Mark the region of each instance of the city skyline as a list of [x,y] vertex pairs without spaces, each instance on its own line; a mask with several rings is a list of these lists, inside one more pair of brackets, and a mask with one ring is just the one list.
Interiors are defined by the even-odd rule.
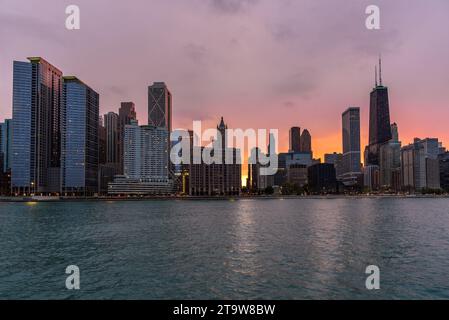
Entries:
[[[443,121],[449,115],[446,107],[449,98],[444,86],[447,77],[445,73],[449,46],[443,34],[447,20],[435,18],[449,5],[439,0],[431,9],[418,3],[405,13],[405,1],[398,1],[392,4],[379,0],[382,11],[382,29],[377,32],[368,31],[363,25],[363,10],[365,3],[352,3],[338,6],[346,13],[341,15],[325,1],[304,1],[301,5],[291,2],[284,3],[285,24],[280,17],[280,5],[263,1],[247,1],[225,5],[220,1],[194,2],[200,6],[194,12],[187,2],[167,5],[157,0],[151,4],[159,9],[160,19],[149,19],[150,12],[139,12],[141,1],[129,6],[122,4],[108,4],[108,13],[99,29],[91,19],[101,7],[79,0],[82,16],[81,30],[71,33],[63,27],[65,3],[46,5],[34,10],[19,0],[6,5],[0,20],[2,38],[9,42],[0,58],[0,119],[11,118],[12,60],[20,60],[29,55],[41,55],[69,74],[75,74],[95,88],[101,96],[100,114],[116,111],[122,101],[135,101],[139,123],[146,124],[147,96],[146,88],[155,81],[165,81],[174,94],[173,128],[191,128],[191,120],[203,120],[210,129],[214,127],[218,118],[223,115],[232,127],[280,128],[279,151],[288,151],[288,130],[293,126],[307,128],[312,136],[314,157],[324,159],[324,153],[342,152],[339,119],[342,111],[353,104],[361,108],[361,145],[366,146],[368,139],[369,91],[374,87],[374,65],[380,51],[383,56],[384,84],[389,87],[391,120],[400,126],[402,143],[408,144],[415,138],[437,137],[448,145],[448,134]],[[416,23],[417,14],[434,17],[424,25]],[[160,32],[152,31],[148,21],[162,28],[166,33],[163,41]],[[116,24],[118,13],[128,12],[124,23]],[[209,23],[211,31],[205,31],[195,20]],[[177,22],[171,23],[166,19],[169,7]],[[42,22],[39,16],[44,10],[49,22]],[[32,37],[34,28],[41,35],[38,41]],[[80,60],[69,58],[75,48]],[[99,44],[94,51],[87,45],[93,41]],[[8,21],[21,28],[9,28]],[[135,36],[129,37],[130,30],[138,31]],[[154,40],[159,40],[157,47],[150,44]],[[330,30],[333,25],[341,26],[335,31]],[[220,32],[220,40],[214,37],[215,32]],[[318,29],[315,20],[323,21]],[[28,41],[13,41],[14,37]],[[320,43],[314,40],[320,34]],[[115,68],[109,68],[113,61]],[[426,32],[433,36],[425,37]],[[258,26],[257,31],[251,25]]]

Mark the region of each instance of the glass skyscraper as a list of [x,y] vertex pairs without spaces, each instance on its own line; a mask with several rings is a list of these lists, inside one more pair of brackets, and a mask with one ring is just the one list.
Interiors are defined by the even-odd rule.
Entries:
[[98,138],[99,118],[99,95],[87,85],[75,77],[64,77],[63,90],[62,117],[61,116],[62,126],[62,192],[66,194],[81,195],[92,195],[98,192],[98,176],[99,154]]
[[5,119],[4,123],[0,123],[0,152],[2,155],[3,164],[3,168],[0,168],[3,172],[7,172],[10,168],[10,160],[12,152],[12,120],[10,119]]
[[27,62],[14,61],[13,68],[13,139],[11,163],[12,176],[11,181],[13,191],[20,193],[57,193],[60,189],[60,108],[62,89],[62,72],[40,57],[33,57]]
[[346,110],[342,115],[342,133],[343,151],[342,166],[339,178],[346,185],[354,185],[356,184],[361,173],[361,165],[360,160],[361,156],[360,145],[360,108],[352,107]]

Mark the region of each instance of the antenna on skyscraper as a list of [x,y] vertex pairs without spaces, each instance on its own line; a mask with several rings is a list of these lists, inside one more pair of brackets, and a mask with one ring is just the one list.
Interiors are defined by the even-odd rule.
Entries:
[[382,58],[380,54],[379,56],[379,76],[380,86],[382,86]]

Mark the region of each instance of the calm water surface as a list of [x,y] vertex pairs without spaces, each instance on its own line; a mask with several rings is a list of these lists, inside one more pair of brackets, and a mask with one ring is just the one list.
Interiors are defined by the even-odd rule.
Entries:
[[[75,202],[43,203],[0,203],[0,299],[22,298],[30,299],[275,299],[390,299],[449,298],[449,199],[309,199],[214,201]],[[381,272],[381,289],[376,291],[365,290],[365,267],[372,264],[379,265]],[[65,268],[73,263],[81,269],[81,291],[70,291],[65,288]]]

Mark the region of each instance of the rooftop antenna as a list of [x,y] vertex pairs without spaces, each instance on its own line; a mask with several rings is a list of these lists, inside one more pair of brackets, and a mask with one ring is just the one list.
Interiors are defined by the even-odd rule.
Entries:
[[382,83],[382,59],[380,54],[379,56],[379,74],[380,86],[384,85]]

